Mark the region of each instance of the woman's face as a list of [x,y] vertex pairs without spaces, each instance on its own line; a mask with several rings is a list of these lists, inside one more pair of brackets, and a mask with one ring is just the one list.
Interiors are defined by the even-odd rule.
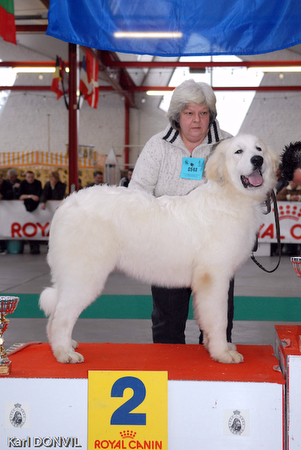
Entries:
[[25,178],[28,183],[31,184],[34,182],[35,178],[33,173],[26,173]]
[[49,177],[51,185],[55,185],[57,182],[58,181],[54,176],[50,175],[50,177]]
[[189,103],[185,109],[181,111],[180,118],[180,134],[184,144],[188,143],[192,143],[197,145],[203,141],[207,134],[209,129],[210,114],[207,106],[204,106],[193,103]]
[[295,170],[294,174],[293,179],[292,181],[297,185],[301,185],[301,172],[300,168],[299,168]]

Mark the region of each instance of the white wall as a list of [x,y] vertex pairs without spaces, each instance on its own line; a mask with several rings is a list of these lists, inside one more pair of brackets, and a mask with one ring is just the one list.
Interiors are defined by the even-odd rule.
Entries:
[[[259,136],[269,145],[279,153],[281,153],[285,145],[293,141],[301,140],[300,119],[301,121],[301,91],[266,91],[264,92],[257,92],[247,115],[241,127],[240,132],[244,132],[253,133]],[[301,85],[301,73],[284,73],[281,79],[278,73],[269,73],[264,76],[261,86],[286,86]],[[263,55],[257,55],[242,57],[246,60],[251,61],[281,61],[300,60],[300,53],[296,52],[296,47],[282,50]],[[300,52],[300,46],[297,47]]]
[[[241,127],[240,132],[257,134],[265,142],[279,153],[281,153],[285,145],[293,141],[301,140],[301,130],[300,126],[301,116],[301,91],[273,91],[269,92],[257,92],[247,115]],[[301,74],[284,74],[284,78],[281,80],[278,74],[266,74],[263,79],[262,85],[266,86],[297,85],[301,85]]]
[[155,134],[163,130],[168,125],[168,121],[165,116],[165,112],[159,109],[160,97],[153,97],[141,94],[135,94],[135,101],[138,109],[132,108],[130,112],[130,142],[133,146],[130,150],[129,159],[130,157],[130,165],[133,165],[146,142]]
[[[51,152],[64,152],[68,141],[68,114],[63,98],[57,101],[55,93],[44,91],[11,91],[9,98],[0,116],[0,151],[5,152],[9,151],[48,150],[49,146]],[[301,119],[301,92],[273,92],[257,93],[240,131],[259,135],[266,143],[274,148],[280,153],[285,145],[291,141],[301,139],[300,125]],[[117,155],[122,155],[118,162],[123,163],[125,115],[124,102],[121,96],[113,92],[100,92],[98,110],[91,109],[85,101],[82,107],[79,122],[79,144],[86,145],[93,145],[99,154],[106,155],[113,146]],[[160,98],[148,97],[143,93],[137,93],[135,97],[137,108],[130,108],[130,165],[133,166],[143,146],[152,135],[164,129],[167,124],[165,113],[158,108]],[[32,51],[24,47],[7,43],[0,40],[0,60],[26,60],[30,61],[43,60],[50,60],[46,56]],[[277,74],[268,74],[263,78],[263,83],[268,85],[301,84],[301,74],[288,74],[281,80]],[[16,84],[51,85],[52,75],[44,75],[44,80],[38,80],[37,75],[19,75]],[[292,52],[287,50],[273,54],[250,57],[247,59],[274,59],[279,58],[284,54],[284,59],[292,58]],[[50,129],[50,139],[47,130]]]
[[[37,150],[47,151],[49,146],[48,133],[48,122],[50,130],[50,152],[65,152],[68,141],[68,114],[63,97],[56,101],[56,94],[50,91],[11,91],[7,101],[0,115],[0,151],[5,152]],[[79,145],[95,145],[95,150],[102,154],[107,154],[112,146],[124,146],[124,101],[118,94],[110,92],[100,93],[97,111],[90,107],[85,100],[80,111],[79,124]],[[48,58],[15,45],[0,41],[0,58],[4,61],[20,60],[24,61],[49,60]],[[44,75],[43,80],[39,80],[37,75],[19,74],[15,85],[45,85],[50,86],[52,81],[52,75]]]

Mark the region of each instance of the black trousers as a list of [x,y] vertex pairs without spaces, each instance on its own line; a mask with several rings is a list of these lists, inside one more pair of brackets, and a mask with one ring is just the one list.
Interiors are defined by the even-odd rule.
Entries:
[[[153,305],[152,320],[153,343],[185,344],[185,330],[189,309],[189,301],[192,292],[190,288],[164,288],[156,286],[152,286]],[[231,338],[233,325],[234,309],[234,278],[230,282],[228,294],[228,323],[226,332],[227,341],[231,343]],[[200,329],[199,343],[203,343],[203,337],[202,332]]]

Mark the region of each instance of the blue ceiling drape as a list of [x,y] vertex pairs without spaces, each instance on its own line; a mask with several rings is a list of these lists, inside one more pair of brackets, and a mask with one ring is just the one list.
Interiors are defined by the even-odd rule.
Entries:
[[[143,0],[50,0],[47,34],[64,41],[98,49],[127,53],[169,56],[216,55],[220,54],[247,55],[267,53],[296,45],[301,42],[301,4],[299,0]],[[113,33],[120,32],[173,32],[182,33],[181,37],[173,38],[116,38]]]

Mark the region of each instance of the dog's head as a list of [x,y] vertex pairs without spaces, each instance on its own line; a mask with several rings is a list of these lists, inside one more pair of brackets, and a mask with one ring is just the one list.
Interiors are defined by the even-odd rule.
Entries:
[[206,175],[207,179],[216,181],[225,185],[230,183],[238,190],[249,195],[265,194],[271,190],[276,184],[276,172],[279,162],[279,156],[265,145],[260,139],[252,135],[238,135],[230,139],[225,140],[218,144],[212,155],[210,156],[206,165]]

